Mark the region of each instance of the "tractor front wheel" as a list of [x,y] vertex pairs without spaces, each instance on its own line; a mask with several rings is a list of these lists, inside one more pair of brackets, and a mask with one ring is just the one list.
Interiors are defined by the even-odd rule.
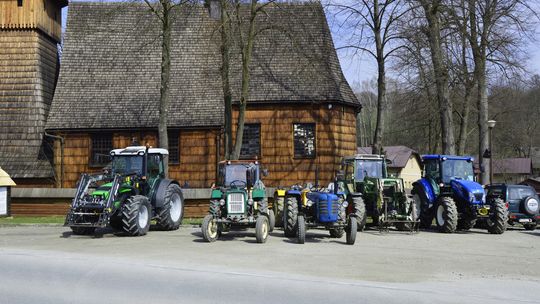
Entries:
[[183,218],[184,208],[184,201],[182,192],[180,187],[176,184],[170,184],[167,188],[164,203],[162,207],[157,210],[158,219],[157,220],[157,226],[163,230],[174,230],[178,229],[181,223]]
[[486,222],[487,222],[487,229],[489,233],[494,234],[503,234],[507,227],[508,215],[508,211],[504,202],[502,199],[495,199],[492,204],[489,217]]
[[267,239],[269,232],[269,221],[267,217],[263,215],[259,215],[256,221],[256,237],[257,243],[265,243]]
[[305,219],[303,215],[299,215],[297,218],[297,240],[299,244],[304,244],[305,242],[305,236],[306,232]]
[[134,195],[136,196],[129,197],[122,207],[122,227],[124,232],[131,236],[140,236],[144,235],[148,232],[150,225],[151,214],[152,210],[149,200],[145,196],[139,195]]
[[208,242],[215,242],[219,236],[219,226],[212,215],[208,214],[204,218],[202,222],[201,229],[203,237],[204,240]]
[[296,236],[297,230],[298,205],[296,197],[287,197],[285,201],[285,207],[286,209],[283,215],[283,219],[284,231],[285,236],[291,238]]
[[427,229],[431,228],[433,217],[432,210],[428,207],[428,203],[421,191],[420,187],[416,186],[412,189],[413,201],[416,206],[417,216],[421,222],[419,224],[420,228]]
[[358,227],[357,223],[357,219],[354,217],[350,217],[348,223],[346,231],[346,242],[347,244],[352,245],[355,243],[357,232]]
[[441,197],[438,202],[436,212],[436,221],[439,232],[447,233],[451,233],[455,232],[457,228],[458,216],[456,205],[453,199],[449,197]]

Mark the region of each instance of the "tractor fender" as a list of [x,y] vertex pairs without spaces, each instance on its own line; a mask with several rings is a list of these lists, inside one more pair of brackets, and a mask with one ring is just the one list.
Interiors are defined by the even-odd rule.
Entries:
[[416,187],[417,189],[423,193],[418,193],[418,195],[423,195],[423,197],[427,199],[429,207],[431,207],[435,201],[436,200],[436,196],[434,191],[430,183],[427,179],[423,178],[413,183],[413,187],[417,186]]
[[167,188],[170,184],[174,184],[179,185],[177,181],[169,179],[162,179],[159,183],[159,184],[153,196],[152,201],[152,205],[157,208],[162,207],[164,203]]

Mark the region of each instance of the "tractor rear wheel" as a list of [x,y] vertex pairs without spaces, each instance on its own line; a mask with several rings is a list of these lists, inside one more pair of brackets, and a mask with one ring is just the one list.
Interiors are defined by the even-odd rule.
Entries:
[[273,210],[269,209],[268,212],[269,230],[269,232],[273,232],[274,229],[276,224],[276,218]]
[[96,229],[95,227],[79,227],[71,226],[72,233],[75,235],[89,235],[94,234],[94,233]]
[[220,234],[219,224],[215,221],[213,216],[209,214],[204,217],[202,222],[201,229],[203,237],[204,240],[208,242],[212,242],[216,241]]
[[344,233],[344,229],[342,228],[332,228],[329,230],[331,238],[340,238],[342,237]]
[[265,243],[267,239],[269,232],[269,222],[268,218],[264,215],[261,215],[257,217],[256,224],[256,237],[257,243]]
[[353,245],[355,242],[358,227],[357,223],[357,219],[354,217],[349,217],[349,219],[346,231],[346,243],[350,245]]
[[353,197],[352,199],[354,211],[356,215],[357,221],[357,227],[358,231],[363,231],[365,227],[367,221],[367,217],[365,204],[362,198],[363,197]]
[[151,213],[152,211],[150,203],[147,197],[140,195],[134,195],[136,196],[129,197],[123,205],[122,208],[122,227],[124,232],[131,236],[140,236],[144,235],[148,232],[150,225]]
[[524,229],[527,230],[532,231],[536,229],[536,223],[531,223],[529,224],[523,224]]
[[507,227],[508,217],[508,211],[505,204],[503,200],[498,198],[493,201],[491,208],[489,217],[486,222],[487,224],[487,229],[489,233],[494,234],[503,234]]
[[170,183],[167,188],[164,201],[163,206],[157,209],[158,220],[157,218],[157,225],[160,229],[165,230],[174,230],[178,229],[181,223],[183,218],[184,208],[184,201],[182,192],[180,187],[176,184]]
[[283,227],[283,220],[284,206],[285,198],[281,196],[274,196],[273,209],[275,217],[275,226],[278,227]]
[[303,215],[299,215],[297,218],[297,240],[299,244],[304,244],[305,242],[306,227],[305,226],[305,219]]
[[287,197],[285,200],[285,207],[286,209],[283,215],[284,233],[286,237],[295,237],[297,232],[297,227],[298,207],[298,203],[296,197]]
[[455,202],[451,197],[441,197],[438,201],[436,212],[436,221],[439,232],[448,233],[452,233],[456,231],[458,219],[458,214]]

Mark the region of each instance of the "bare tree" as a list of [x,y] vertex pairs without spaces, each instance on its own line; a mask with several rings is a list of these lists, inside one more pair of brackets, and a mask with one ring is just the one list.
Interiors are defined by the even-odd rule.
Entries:
[[[241,0],[220,0],[221,4],[222,24],[221,28],[222,46],[222,68],[223,86],[225,101],[225,113],[226,117],[225,121],[226,155],[230,159],[239,159],[242,145],[246,110],[249,97],[250,71],[253,51],[257,34],[265,28],[257,29],[257,16],[264,12],[265,7],[275,2],[272,0],[259,3],[259,0],[250,0],[246,13],[246,7]],[[232,140],[232,113],[233,109],[232,100],[232,92],[230,80],[231,50],[235,47],[239,49],[241,61],[241,85],[239,94],[237,127],[234,144]]]
[[[170,49],[171,51],[171,35],[174,18],[174,11],[179,7],[189,2],[189,0],[181,0],[177,2],[173,0],[159,0],[155,2],[150,2],[150,0],[144,0],[151,11],[158,18],[161,29],[161,34],[162,38],[161,43],[161,54],[160,90],[159,113],[158,138],[159,146],[168,150],[168,134],[167,130],[170,99],[169,84],[170,80],[171,58]],[[168,174],[168,159],[164,158],[164,171],[167,176]]]
[[455,154],[455,142],[453,116],[453,106],[449,97],[448,78],[448,67],[445,60],[443,41],[441,36],[442,30],[442,13],[445,8],[442,0],[418,0],[423,10],[427,25],[425,30],[429,41],[430,48],[438,102],[441,125],[441,131],[442,149],[444,154]]
[[386,98],[387,87],[386,78],[386,64],[389,57],[398,49],[403,47],[396,42],[400,38],[398,29],[400,18],[406,14],[405,6],[402,0],[362,0],[347,4],[340,1],[336,1],[330,5],[336,7],[340,16],[345,20],[344,25],[352,34],[347,45],[339,47],[338,49],[353,49],[358,51],[367,53],[376,60],[378,72],[377,81],[377,103],[376,122],[372,146],[374,154],[382,154],[383,136],[385,126],[384,115],[384,111],[387,103]]
[[448,10],[462,32],[467,37],[474,63],[474,77],[477,84],[477,100],[478,117],[477,121],[479,140],[478,151],[481,168],[481,180],[484,184],[488,182],[490,168],[484,154],[489,148],[489,143],[487,122],[489,119],[488,88],[489,81],[488,76],[489,63],[500,68],[504,75],[514,68],[520,68],[517,58],[520,53],[519,46],[526,36],[533,11],[529,3],[533,1],[521,0],[467,0],[460,3],[459,7],[454,6]]

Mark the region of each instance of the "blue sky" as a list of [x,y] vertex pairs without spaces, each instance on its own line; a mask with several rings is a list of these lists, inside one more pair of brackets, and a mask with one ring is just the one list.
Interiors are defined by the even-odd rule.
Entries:
[[[355,86],[363,81],[375,78],[377,74],[377,69],[374,59],[366,55],[359,54],[355,56],[353,56],[342,50],[337,52],[343,72],[350,85],[354,88]],[[529,72],[536,74],[540,74],[540,31],[536,30],[536,41],[531,42],[526,48],[529,62],[527,64]],[[338,47],[342,45],[340,38],[340,36],[334,34],[337,30],[336,26],[329,22],[333,35],[335,47]],[[65,27],[68,6],[62,10],[62,17],[63,27]],[[392,78],[392,71],[389,71],[388,76]]]

